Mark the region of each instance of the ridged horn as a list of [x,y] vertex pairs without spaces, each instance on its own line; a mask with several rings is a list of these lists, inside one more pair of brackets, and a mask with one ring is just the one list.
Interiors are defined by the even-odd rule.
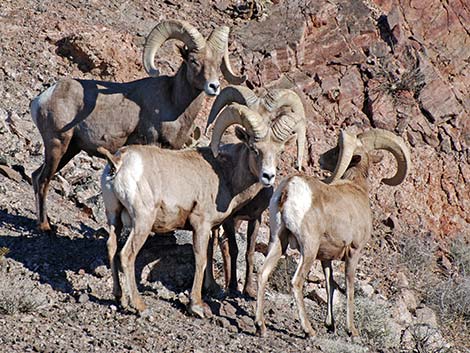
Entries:
[[358,139],[356,136],[345,131],[341,131],[338,142],[339,152],[337,163],[335,169],[333,173],[326,181],[327,183],[331,183],[341,178],[346,171],[350,163],[352,158],[355,151],[358,146]]
[[293,91],[289,89],[273,89],[268,91],[264,98],[265,106],[269,111],[275,111],[282,107],[291,107],[293,114],[286,114],[280,117],[273,126],[273,132],[276,137],[282,141],[286,139],[295,132],[297,140],[297,157],[296,168],[301,171],[306,139],[306,127],[305,112],[303,104],[299,96]]
[[226,26],[223,26],[216,28],[212,31],[207,40],[207,45],[217,53],[220,55],[223,55],[228,45],[228,38],[230,29]]
[[283,106],[287,106],[291,108],[294,113],[304,117],[305,113],[303,104],[299,96],[293,91],[289,89],[272,89],[267,92],[264,98],[266,108],[271,112],[276,110]]
[[358,135],[358,138],[362,143],[365,149],[369,151],[379,149],[386,150],[393,154],[397,162],[397,171],[394,177],[382,179],[382,182],[388,185],[393,186],[400,184],[406,177],[411,167],[411,161],[410,152],[404,140],[400,137],[389,131],[381,129],[373,129]]
[[302,164],[305,145],[306,139],[306,131],[305,118],[299,114],[289,113],[285,113],[287,114],[282,114],[279,118],[275,120],[271,127],[272,133],[276,139],[282,142],[286,142],[291,136],[295,135],[297,140],[297,155],[296,168],[300,171],[302,168]]
[[154,64],[154,58],[157,51],[166,40],[175,39],[182,41],[187,46],[189,50],[200,50],[204,48],[206,44],[206,42],[204,38],[196,28],[184,21],[173,20],[169,20],[160,23],[155,26],[146,38],[143,55],[143,64],[146,71],[150,76],[158,76],[158,71]]
[[259,100],[255,93],[250,89],[246,87],[242,86],[227,86],[220,92],[213,104],[209,115],[205,130],[205,134],[216,118],[219,113],[225,106],[230,104],[234,102],[244,105],[255,110],[257,106]]
[[211,149],[214,157],[218,157],[219,145],[220,141],[223,134],[228,127],[234,124],[239,124],[243,126],[251,136],[255,137],[255,139],[262,139],[267,135],[269,127],[264,119],[256,112],[248,108],[247,106],[240,104],[234,102],[225,108],[218,117],[215,123],[210,144]]
[[228,38],[230,30],[228,26],[222,26],[213,30],[208,38],[207,43],[214,51],[220,55],[223,55],[223,59],[221,65],[221,69],[222,73],[227,81],[231,84],[236,85],[240,85],[246,80],[246,76],[237,76],[234,72],[232,68],[229,60],[228,43]]

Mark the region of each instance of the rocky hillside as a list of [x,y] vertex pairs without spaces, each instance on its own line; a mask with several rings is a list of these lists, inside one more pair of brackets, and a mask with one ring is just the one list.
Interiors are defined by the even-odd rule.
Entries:
[[[340,329],[336,351],[389,350],[403,344],[407,351],[422,333],[419,324],[430,328],[436,347],[463,349],[459,334],[437,328],[445,322],[467,327],[470,303],[463,299],[470,288],[464,269],[470,266],[467,252],[470,228],[470,6],[466,0],[365,0],[359,1],[259,0],[246,2],[225,0],[106,1],[2,0],[0,7],[0,238],[0,246],[10,250],[0,265],[3,282],[15,287],[15,277],[26,283],[27,292],[39,292],[40,304],[28,313],[2,311],[2,295],[7,292],[0,286],[0,327],[14,327],[0,342],[15,351],[34,350],[116,350],[158,350],[155,341],[139,336],[138,331],[155,334],[152,323],[169,336],[160,340],[168,350],[198,351],[221,350],[261,351],[316,350],[331,352],[334,339],[326,334],[314,345],[301,339],[288,297],[278,293],[279,288],[272,288],[273,303],[269,318],[275,323],[273,337],[259,341],[252,334],[252,303],[240,298],[210,304],[215,317],[201,324],[201,348],[186,333],[197,329],[200,322],[184,314],[183,306],[188,285],[186,277],[167,287],[158,275],[145,277],[151,293],[145,297],[157,307],[163,297],[162,312],[143,319],[110,309],[110,278],[101,228],[104,224],[98,181],[103,162],[80,154],[51,183],[49,214],[59,230],[56,240],[34,232],[35,212],[30,175],[42,162],[42,141],[29,115],[29,100],[63,77],[93,78],[123,82],[145,77],[141,62],[141,49],[146,35],[158,21],[169,18],[186,19],[206,34],[215,26],[230,25],[230,49],[233,66],[248,77],[246,84],[254,89],[270,86],[293,88],[302,96],[308,115],[308,173],[319,173],[318,155],[334,144],[341,127],[356,132],[377,126],[399,134],[410,144],[413,167],[409,178],[398,187],[390,188],[379,181],[395,171],[389,155],[373,169],[370,178],[376,230],[358,276],[365,307],[386,307],[391,310],[377,316],[393,318],[391,337],[363,333],[363,345],[350,345]],[[320,274],[313,270],[306,289],[310,302],[310,314],[321,332],[324,306]],[[179,63],[173,44],[164,45],[156,62],[163,73],[172,73]],[[444,285],[441,293],[461,293],[459,308],[433,306],[436,293],[426,290]],[[67,318],[67,324],[79,337],[74,347],[67,344],[75,337],[55,325],[55,317]],[[283,158],[283,174],[293,172],[293,146]],[[120,337],[100,330],[99,319],[115,327]],[[203,127],[211,101],[209,97],[198,122]],[[292,263],[286,260],[282,277],[292,272]],[[267,228],[263,227],[260,242],[266,242]],[[400,341],[408,333],[408,342]],[[362,332],[372,332],[364,325]],[[259,264],[264,257],[257,253]]]

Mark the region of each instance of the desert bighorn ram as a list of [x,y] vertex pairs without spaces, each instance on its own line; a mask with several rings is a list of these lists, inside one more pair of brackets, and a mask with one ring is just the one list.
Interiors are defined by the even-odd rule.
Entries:
[[[233,86],[225,89],[217,99],[217,104],[214,104],[208,117],[207,128],[214,121],[221,109],[234,102],[246,105],[251,109],[257,111],[259,115],[275,128],[275,133],[284,140],[292,138],[297,138],[297,157],[296,166],[300,171],[302,164],[305,145],[306,124],[304,108],[301,99],[294,91],[287,89],[269,89],[260,96],[255,95],[252,90],[241,86]],[[262,214],[267,208],[273,192],[273,187],[262,189],[256,197],[225,220],[223,224],[224,232],[227,241],[223,247],[224,259],[230,258],[230,262],[224,260],[226,286],[231,290],[237,290],[237,266],[238,248],[235,235],[237,222],[244,220],[248,222],[247,230],[246,269],[243,293],[254,298],[256,294],[253,276],[255,244]],[[289,123],[290,127],[276,123],[281,115],[285,125]],[[209,253],[208,262],[208,269],[212,267],[212,258]],[[214,282],[209,272],[210,282]]]
[[386,184],[394,186],[400,184],[405,178],[411,165],[409,151],[404,141],[393,133],[379,129],[374,129],[355,136],[346,132],[342,132],[337,146],[321,156],[320,161],[322,167],[334,172],[327,183],[310,176],[297,175],[286,178],[276,190],[270,202],[270,239],[268,253],[258,278],[258,291],[255,324],[260,334],[264,335],[266,331],[263,314],[265,288],[269,275],[289,244],[300,251],[300,260],[292,282],[294,296],[297,304],[302,328],[307,336],[315,336],[305,311],[302,289],[304,280],[315,259],[321,260],[326,280],[327,298],[327,310],[326,325],[334,331],[334,323],[332,303],[334,286],[331,260],[345,260],[347,307],[347,328],[351,336],[357,336],[358,332],[353,322],[354,300],[354,277],[361,251],[371,237],[372,217],[369,201],[367,180],[371,158],[369,152],[376,149],[383,149],[392,153],[397,161],[397,173],[391,178],[381,180]]
[[[135,258],[151,231],[162,233],[180,229],[193,230],[193,247],[195,258],[195,275],[190,297],[189,311],[200,317],[204,316],[201,294],[204,272],[206,267],[208,243],[212,229],[220,225],[231,215],[255,197],[263,187],[271,187],[275,179],[278,156],[295,127],[296,120],[288,114],[281,115],[272,124],[246,105],[234,102],[224,108],[215,121],[210,147],[178,151],[161,149],[155,146],[129,146],[121,148],[114,156],[101,147],[99,151],[108,158],[109,162],[102,175],[102,189],[109,229],[108,252],[114,282],[113,293],[125,308],[129,304],[139,311],[144,310],[145,305],[137,289],[134,270]],[[242,143],[224,145],[219,148],[219,143],[225,130],[232,124],[240,124],[245,128],[236,127],[236,134]],[[123,247],[119,252],[116,239],[125,225],[131,231]],[[116,255],[118,256],[124,276],[124,292],[120,285]],[[214,103],[220,105],[219,97],[226,97],[224,91],[233,89],[229,87],[224,90]]]
[[155,144],[176,149],[181,148],[187,141],[194,128],[193,122],[202,106],[204,99],[203,91],[209,95],[217,95],[220,90],[219,76],[221,71],[229,82],[239,84],[245,79],[233,74],[228,57],[228,40],[229,28],[225,26],[214,29],[206,40],[195,27],[183,21],[169,20],[156,25],[146,39],[143,55],[144,68],[149,75],[155,76],[157,71],[154,65],[154,58],[157,51],[166,40],[175,39],[182,41],[186,46],[180,49],[184,61],[174,76],[150,77],[127,83],[117,83],[92,80],[66,79],[58,82],[42,93],[31,102],[31,111],[32,117],[43,139],[45,150],[45,161],[32,175],[37,208],[38,228],[43,231],[50,230],[46,207],[46,197],[50,181],[56,172],[61,170],[72,158],[82,150],[91,155],[103,157],[96,149],[101,146],[113,152],[123,145],[134,144]]

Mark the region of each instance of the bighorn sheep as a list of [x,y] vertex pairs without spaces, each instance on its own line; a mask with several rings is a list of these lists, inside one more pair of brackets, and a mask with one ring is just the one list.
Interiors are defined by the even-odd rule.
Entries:
[[244,81],[244,77],[237,77],[232,71],[228,56],[228,40],[229,28],[225,26],[214,29],[207,40],[191,25],[183,21],[169,20],[156,25],[147,37],[143,54],[144,68],[149,75],[154,76],[158,73],[153,61],[157,51],[166,40],[175,39],[182,41],[186,46],[180,50],[184,61],[174,76],[150,77],[127,83],[116,83],[91,80],[66,79],[55,84],[42,93],[31,102],[31,111],[32,117],[43,139],[45,150],[45,161],[32,175],[37,208],[38,228],[43,231],[50,230],[46,207],[46,197],[50,181],[55,173],[65,166],[72,158],[82,150],[91,155],[103,157],[96,149],[101,146],[113,152],[123,145],[134,144],[155,144],[176,149],[181,148],[188,140],[194,128],[193,122],[202,106],[204,99],[202,92],[214,96],[220,92],[219,74],[221,70],[227,80],[232,83],[239,84]]
[[[206,131],[222,108],[234,102],[246,105],[257,112],[272,125],[282,115],[294,128],[293,132],[284,128],[285,140],[290,134],[297,139],[297,157],[296,166],[300,171],[302,163],[305,144],[306,124],[304,108],[301,99],[294,91],[287,89],[269,89],[257,98],[249,88],[239,86],[234,86],[225,90],[223,95],[219,96],[216,104],[214,104],[209,115]],[[225,279],[226,287],[232,291],[237,291],[237,266],[238,248],[235,234],[237,226],[241,220],[248,221],[247,231],[246,268],[243,293],[255,299],[256,294],[253,276],[255,244],[262,214],[267,208],[273,192],[273,187],[262,189],[256,197],[243,207],[227,218],[223,225],[225,239],[222,248],[224,260]],[[212,246],[210,246],[210,252],[208,256],[208,268],[212,269]],[[214,283],[212,272],[208,272],[209,282]]]
[[[195,257],[195,273],[188,310],[200,317],[204,316],[201,295],[203,277],[206,266],[208,245],[211,230],[223,223],[229,216],[247,203],[264,187],[271,187],[275,180],[277,159],[296,122],[289,114],[281,115],[272,125],[259,114],[245,105],[234,102],[227,106],[216,119],[210,146],[191,150],[166,150],[153,146],[129,146],[121,148],[114,157],[102,147],[98,150],[107,157],[109,162],[102,175],[102,188],[109,228],[108,253],[114,281],[113,293],[125,308],[128,304],[128,298],[121,288],[118,275],[116,238],[124,226],[130,227],[130,233],[119,255],[122,270],[124,274],[124,287],[130,300],[130,305],[139,311],[144,310],[145,305],[137,290],[134,271],[135,258],[151,231],[161,233],[181,229],[193,230],[193,246]],[[236,135],[243,143],[224,145],[219,149],[219,143],[225,130],[232,124],[241,124],[244,128],[236,127]],[[220,104],[219,98],[224,96],[229,86],[213,104]],[[252,94],[247,100],[257,97]]]
[[300,251],[300,260],[292,282],[293,292],[298,308],[302,328],[307,336],[315,336],[305,311],[302,289],[304,280],[315,259],[321,260],[326,280],[327,298],[327,311],[326,324],[329,329],[334,330],[334,323],[332,303],[334,286],[331,260],[345,260],[347,307],[347,328],[351,336],[357,336],[358,332],[353,322],[354,300],[354,277],[361,251],[371,237],[372,223],[371,209],[369,202],[367,177],[372,156],[368,153],[375,149],[383,149],[392,153],[397,161],[397,172],[392,178],[381,180],[386,184],[394,186],[400,184],[405,178],[411,165],[409,150],[401,138],[390,132],[379,129],[374,129],[355,136],[346,132],[342,132],[337,146],[321,156],[320,161],[321,167],[333,171],[328,184],[313,177],[297,175],[286,178],[275,191],[269,205],[270,215],[270,240],[268,253],[258,278],[258,291],[255,324],[259,333],[264,336],[266,330],[263,314],[265,288],[269,275],[289,244]]

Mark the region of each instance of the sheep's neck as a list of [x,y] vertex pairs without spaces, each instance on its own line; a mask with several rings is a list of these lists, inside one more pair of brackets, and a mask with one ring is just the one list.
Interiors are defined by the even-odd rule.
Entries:
[[249,153],[247,148],[242,144],[236,154],[237,158],[231,161],[231,168],[223,168],[229,173],[226,177],[230,180],[233,198],[230,204],[229,209],[233,211],[241,207],[256,196],[263,187],[258,181],[258,178],[253,175],[250,170],[248,160]]
[[180,108],[182,113],[199,95],[203,91],[197,88],[196,88],[188,81],[187,76],[187,68],[185,63],[183,63],[174,77],[173,81],[171,98],[174,106]]
[[187,141],[194,128],[194,121],[203,104],[205,94],[200,90],[194,87],[187,81],[186,70],[186,64],[183,63],[174,78],[174,82],[172,92],[172,100],[173,104],[178,110],[178,116],[176,120],[170,123],[165,123],[172,126],[173,134],[167,131],[166,135],[169,143],[173,148],[179,149],[182,148]]
[[352,184],[361,189],[366,193],[368,193],[368,185],[367,181],[368,175],[368,166],[363,164],[359,164],[355,166],[351,168],[350,168],[344,173],[343,178],[349,180],[353,183]]

